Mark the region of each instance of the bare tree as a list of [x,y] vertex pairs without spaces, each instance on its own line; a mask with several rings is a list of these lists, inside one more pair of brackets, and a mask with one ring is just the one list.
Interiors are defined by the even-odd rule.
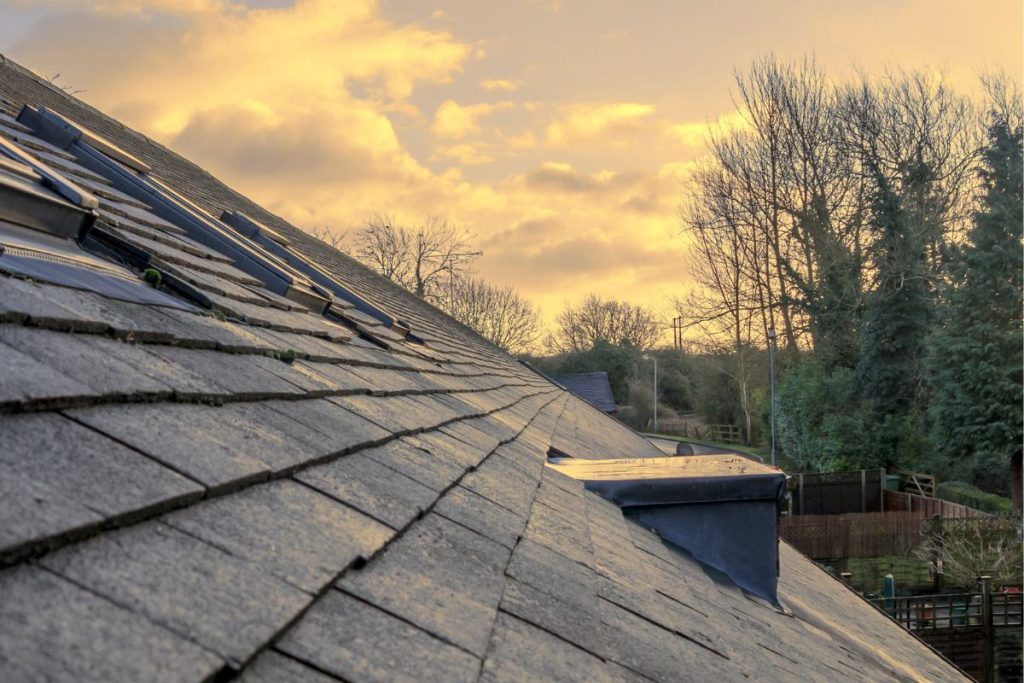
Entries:
[[941,533],[930,534],[912,553],[919,559],[932,564],[937,560],[942,562],[943,572],[955,586],[967,588],[973,586],[978,577],[988,574],[994,577],[999,583],[1008,584],[1020,583],[1024,569],[1021,562],[1022,548],[1019,532],[1019,519],[995,516],[937,520]]
[[689,272],[700,288],[684,301],[677,301],[676,308],[686,325],[702,332],[702,352],[716,360],[716,367],[734,386],[744,418],[745,432],[749,438],[753,426],[752,367],[751,356],[758,320],[765,311],[764,292],[757,285],[758,261],[757,252],[749,248],[749,242],[756,240],[755,229],[744,220],[746,214],[737,204],[735,195],[741,191],[732,176],[707,166],[696,174],[704,193],[685,210],[685,219],[694,242],[689,261]]
[[441,301],[446,295],[444,291],[458,277],[467,273],[474,259],[483,253],[471,247],[471,236],[465,231],[438,217],[431,217],[414,227],[398,225],[392,217],[381,214],[369,219],[353,237],[353,254],[361,261],[382,275],[398,283],[418,296],[435,303]]
[[439,301],[439,307],[460,322],[469,327],[494,344],[510,353],[523,353],[534,348],[539,339],[541,328],[538,309],[510,287],[495,286],[473,276],[455,276]]
[[976,165],[984,131],[973,102],[951,90],[943,75],[896,71],[877,78],[862,73],[858,82],[841,89],[837,112],[843,144],[854,163],[852,170],[869,184],[876,184],[879,178],[889,185],[909,213],[933,273],[940,272],[944,244],[960,240],[970,221],[976,187]]
[[[707,270],[696,279],[704,286],[698,301],[688,301],[687,309],[698,323],[736,315],[739,305],[750,306],[751,344],[764,345],[768,329],[777,328],[784,349],[811,347],[836,364],[852,366],[856,359],[864,292],[872,267],[867,255],[873,236],[867,226],[873,178],[865,169],[869,155],[901,193],[908,169],[928,169],[929,183],[915,185],[916,197],[904,197],[913,210],[933,271],[937,271],[944,244],[956,237],[969,215],[973,166],[980,128],[972,122],[970,102],[951,91],[942,78],[916,72],[894,72],[876,80],[863,75],[856,86],[835,85],[811,58],[789,63],[768,56],[736,76],[737,107],[746,124],[713,136],[708,140],[709,164],[697,174],[681,216],[684,235],[697,242],[700,259],[722,258],[726,261],[713,268],[731,268],[736,279],[727,289]],[[710,231],[732,233],[731,237],[700,235]],[[721,248],[734,243],[733,251]]]
[[346,240],[348,233],[347,231],[335,231],[326,225],[316,225],[306,229],[306,232],[317,239],[340,251],[347,253],[347,249]]
[[59,88],[70,95],[73,96],[86,92],[86,89],[82,88],[76,88],[75,86],[68,84],[64,84],[58,83],[61,77],[61,73],[56,73],[46,79],[49,83]]
[[555,352],[585,351],[591,349],[599,339],[618,345],[628,344],[644,350],[652,348],[660,339],[665,327],[654,312],[644,307],[614,300],[605,300],[595,295],[590,295],[579,304],[567,306],[556,318],[557,330],[547,341],[547,345]]

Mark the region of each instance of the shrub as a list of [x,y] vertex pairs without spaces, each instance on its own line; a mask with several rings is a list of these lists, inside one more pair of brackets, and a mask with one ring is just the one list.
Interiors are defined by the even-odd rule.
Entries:
[[1011,500],[1001,496],[984,491],[969,483],[961,481],[940,482],[936,489],[936,497],[980,510],[986,512],[995,514],[1008,512],[1013,509]]

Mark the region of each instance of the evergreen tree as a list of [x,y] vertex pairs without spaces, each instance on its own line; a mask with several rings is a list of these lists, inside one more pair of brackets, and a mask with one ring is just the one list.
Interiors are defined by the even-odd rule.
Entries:
[[889,178],[876,167],[871,170],[875,187],[872,205],[874,285],[867,301],[857,373],[862,396],[867,402],[874,419],[881,459],[886,464],[913,461],[922,451],[920,403],[926,335],[933,316],[933,301],[921,236],[923,229],[918,212],[914,210],[931,186],[930,170],[923,161],[918,160],[902,170],[902,192],[898,192]]
[[930,410],[932,443],[947,463],[949,473],[995,491],[1005,493],[1008,458],[1022,447],[1022,406],[1024,379],[1022,349],[1022,235],[1024,231],[1022,177],[1022,129],[997,120],[991,127],[980,173],[984,194],[966,245],[954,254],[946,304],[939,326],[930,339],[930,377],[933,393]]

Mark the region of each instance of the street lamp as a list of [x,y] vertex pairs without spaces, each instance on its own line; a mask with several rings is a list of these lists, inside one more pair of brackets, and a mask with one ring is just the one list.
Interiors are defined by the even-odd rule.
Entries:
[[776,333],[774,327],[769,327],[767,333],[770,363],[770,371],[771,429],[771,462],[772,466],[776,466],[776,435],[775,431],[776,427],[775,408],[775,377],[774,364]]
[[657,358],[650,355],[644,354],[641,359],[653,361],[654,377],[654,402],[653,425],[654,432],[658,433],[658,401],[657,378]]

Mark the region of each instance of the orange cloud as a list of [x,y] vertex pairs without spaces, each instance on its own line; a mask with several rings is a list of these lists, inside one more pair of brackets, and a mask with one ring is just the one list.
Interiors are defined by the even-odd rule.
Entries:
[[433,132],[440,138],[451,139],[460,139],[481,133],[480,119],[495,112],[509,109],[514,106],[512,102],[483,103],[463,106],[452,100],[446,100],[436,110],[432,127]]
[[625,134],[641,130],[655,110],[654,105],[635,103],[586,103],[563,106],[560,110],[560,117],[549,125],[546,130],[546,141],[549,145],[558,146],[571,144],[605,136]]
[[519,83],[506,79],[483,79],[479,84],[483,90],[494,91],[513,92],[519,88]]

